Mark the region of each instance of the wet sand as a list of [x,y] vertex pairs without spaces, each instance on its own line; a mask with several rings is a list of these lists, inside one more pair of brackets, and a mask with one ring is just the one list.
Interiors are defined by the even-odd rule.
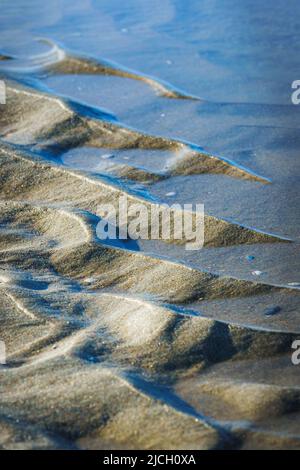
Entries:
[[[2,31],[0,78],[6,82],[6,105],[0,105],[0,340],[6,342],[7,362],[0,366],[0,447],[4,449],[300,449],[300,392],[299,367],[291,363],[293,341],[300,339],[299,216],[298,110],[281,94],[273,100],[259,88],[256,102],[249,83],[230,89],[236,78],[228,81],[227,96],[212,96],[208,78],[224,84],[238,63],[247,64],[254,74],[255,55],[266,52],[266,43],[257,51],[252,49],[252,32],[244,37],[231,38],[231,53],[216,32],[217,25],[226,36],[226,24],[206,5],[185,7],[176,0],[163,2],[156,23],[147,16],[147,2],[131,11],[115,2],[85,9],[75,2],[71,10],[89,34],[81,44],[66,10],[50,6],[37,27],[29,7],[28,24],[37,28],[35,34],[27,24],[21,32],[13,22],[18,16],[18,7],[6,6],[3,22],[11,22],[17,44],[11,48],[7,26]],[[169,203],[205,203],[205,240],[203,249],[197,252],[185,251],[185,240],[100,241],[96,233],[98,204],[116,204],[123,194],[133,203],[142,202],[148,209]],[[107,37],[96,52],[94,25],[105,26]],[[207,38],[199,38],[194,17],[201,23],[203,14],[207,14]],[[230,18],[232,30],[248,12],[237,8]],[[282,33],[275,20],[266,30],[266,37]],[[255,73],[268,81],[269,63]],[[244,40],[245,56],[239,57],[238,50]],[[201,48],[199,63],[191,57]],[[134,40],[142,34],[144,42],[137,46]],[[120,10],[125,24],[117,26]],[[132,16],[143,32],[131,25]],[[287,77],[277,77],[280,87]],[[262,6],[261,17],[269,18]],[[156,48],[164,38],[164,49]],[[256,25],[258,37],[264,32]],[[176,49],[177,40],[185,50]]]

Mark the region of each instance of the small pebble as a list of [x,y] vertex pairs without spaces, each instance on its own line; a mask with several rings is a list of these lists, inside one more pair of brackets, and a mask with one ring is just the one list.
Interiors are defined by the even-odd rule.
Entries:
[[250,255],[246,256],[246,258],[248,261],[252,261],[256,258],[254,257],[255,256]]
[[278,306],[274,306],[274,307],[267,308],[264,312],[265,315],[268,316],[272,316],[280,312],[281,310],[282,309]]
[[259,276],[263,274],[263,272],[262,271],[256,270],[257,271],[252,271],[252,275]]
[[88,361],[94,363],[98,362],[97,361],[97,359],[95,357],[91,356],[90,356],[86,358],[87,360]]

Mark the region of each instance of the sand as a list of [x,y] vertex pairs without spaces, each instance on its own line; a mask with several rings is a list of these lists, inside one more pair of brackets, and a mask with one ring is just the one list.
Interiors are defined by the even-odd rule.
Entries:
[[[73,93],[62,92],[51,87],[51,80],[89,79],[92,85],[99,78],[111,88],[116,78],[136,91],[137,101],[145,96],[152,101],[141,106],[153,113],[152,103],[162,106],[187,106],[181,110],[206,109],[208,120],[216,105],[155,76],[64,46],[48,38],[42,43],[46,51],[22,59],[5,51],[1,55],[0,78],[6,81],[7,104],[0,108],[0,340],[6,342],[6,364],[0,365],[0,449],[300,449],[300,391],[299,370],[291,363],[292,343],[300,337],[300,288],[296,281],[299,241],[293,229],[296,217],[272,229],[277,212],[275,196],[263,220],[258,207],[250,213],[258,224],[248,223],[243,208],[253,203],[246,190],[257,192],[265,197],[276,188],[276,178],[290,168],[280,163],[274,182],[263,169],[264,158],[256,171],[241,163],[216,152],[205,150],[192,139],[169,136],[144,125],[147,121],[135,126],[102,107],[84,102]],[[185,240],[105,241],[97,237],[98,205],[110,203],[117,208],[119,196],[127,195],[131,203],[144,203],[148,211],[171,198],[183,201],[187,194],[199,194],[195,181],[203,182],[203,195],[213,190],[215,203],[212,210],[205,209],[205,241],[203,251],[190,254],[184,251]],[[278,266],[286,271],[286,278],[277,267],[264,274],[264,269],[278,253]],[[229,211],[242,207],[236,218],[228,217],[221,198],[230,203]],[[222,118],[224,105],[217,109]]]

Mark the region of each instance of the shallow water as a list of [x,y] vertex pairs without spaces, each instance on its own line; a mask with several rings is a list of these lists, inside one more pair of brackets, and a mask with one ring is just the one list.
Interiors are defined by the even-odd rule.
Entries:
[[[300,2],[275,0],[271,6],[258,0],[196,1],[171,0],[149,1],[38,1],[3,1],[0,22],[1,54],[13,57],[0,63],[0,76],[9,83],[8,107],[1,109],[0,128],[3,166],[13,164],[1,174],[1,198],[13,206],[1,208],[1,263],[8,279],[0,283],[6,301],[1,311],[6,330],[3,334],[8,342],[8,366],[0,371],[9,397],[2,400],[3,436],[11,425],[11,438],[3,438],[1,445],[15,447],[20,433],[32,432],[34,447],[166,447],[299,447],[300,430],[289,422],[299,413],[299,371],[290,361],[292,340],[299,334],[300,235],[299,152],[300,107],[291,103],[291,83],[300,77]],[[103,249],[92,233],[96,203],[113,199],[112,184],[122,191],[152,202],[204,203],[206,214],[251,229],[249,242],[243,245],[239,233],[230,245],[219,238],[198,252],[190,252],[177,244],[158,241],[140,241]],[[75,424],[74,401],[79,400],[79,415],[86,413],[86,398],[93,381],[101,388],[99,373],[119,397],[119,408],[125,407],[123,419],[113,406],[114,397],[107,397],[104,385],[99,397],[92,391],[88,400],[91,412],[83,424]],[[206,161],[180,165],[194,150],[201,157],[201,152],[219,158],[208,171]],[[165,440],[164,426],[178,426],[180,413],[186,418],[179,431],[192,434],[182,442],[180,432]],[[38,405],[36,414],[29,419],[28,400],[34,400],[28,388],[34,374]],[[65,426],[51,414],[46,398],[64,411]],[[211,426],[213,438],[193,427],[194,416]],[[217,322],[209,327],[185,319],[199,314]],[[80,383],[83,376],[87,382],[74,397],[67,398],[72,382]],[[221,275],[221,281],[197,280],[197,274],[205,272]],[[157,425],[155,418],[162,403],[170,410]],[[25,379],[24,391],[15,396],[11,385]],[[70,63],[62,66],[64,58],[75,57],[81,61],[80,70]],[[51,167],[32,169],[31,162],[37,158]],[[98,178],[107,186],[101,190],[85,178]],[[283,387],[277,375],[292,377],[290,385]],[[267,234],[260,242],[250,236],[256,230]],[[268,234],[292,241],[269,243]],[[139,416],[123,404],[127,402],[140,407]],[[21,339],[28,314],[33,323]],[[116,431],[126,418],[131,425],[122,432]],[[38,95],[42,89],[49,98],[49,104]],[[29,201],[30,209],[12,205]],[[73,170],[84,172],[77,182]],[[24,429],[14,423],[22,416]],[[75,208],[86,213],[65,214]],[[96,122],[91,135],[83,133]],[[140,434],[147,420],[148,426],[144,437]],[[219,426],[228,433],[227,441],[219,430]],[[45,434],[45,428],[53,433],[54,439]],[[256,282],[265,286],[259,293]],[[126,382],[129,392],[120,391]],[[12,403],[19,403],[12,415]],[[50,208],[49,220],[43,210]],[[25,437],[22,446],[31,446]],[[44,398],[39,387],[47,389]],[[249,282],[241,287],[237,280]],[[40,99],[40,107],[31,103]],[[277,314],[265,314],[272,308]],[[234,333],[237,324],[242,333]]]

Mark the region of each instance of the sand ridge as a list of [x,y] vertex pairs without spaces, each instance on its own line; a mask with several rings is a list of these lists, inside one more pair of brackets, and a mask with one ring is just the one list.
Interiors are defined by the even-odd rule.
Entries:
[[[160,80],[127,70],[113,63],[92,59],[52,44],[50,52],[30,59],[22,77],[17,70],[1,68],[1,73],[7,80],[7,105],[0,115],[0,296],[1,338],[7,346],[7,364],[0,366],[0,447],[7,449],[24,448],[87,448],[206,449],[264,447],[277,448],[299,448],[299,380],[290,361],[291,344],[299,334],[300,328],[296,320],[299,303],[299,287],[288,288],[257,281],[248,281],[199,268],[140,249],[138,244],[105,243],[96,237],[98,203],[117,203],[119,196],[126,194],[132,202],[143,202],[149,209],[160,202],[151,197],[151,186],[156,180],[206,173],[249,180],[258,185],[269,181],[226,159],[205,153],[197,145],[136,130],[122,123],[111,113],[56,94],[43,85],[42,74],[96,74],[115,75],[145,82],[162,96],[175,99],[192,99],[196,98]],[[110,167],[101,176],[64,166],[61,156],[73,148],[129,149],[169,151],[171,155],[169,170],[157,172],[125,164]],[[292,242],[280,236],[205,214],[205,248]],[[265,316],[263,312],[274,297],[291,313],[286,318],[284,308],[278,319]],[[131,182],[148,182],[147,191],[137,189]],[[233,315],[217,314],[224,304]],[[249,308],[254,302],[258,305],[258,315]]]

